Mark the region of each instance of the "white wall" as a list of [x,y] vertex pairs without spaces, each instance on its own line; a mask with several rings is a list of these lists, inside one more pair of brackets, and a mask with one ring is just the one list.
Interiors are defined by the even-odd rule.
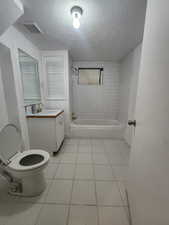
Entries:
[[73,87],[72,89],[73,85],[73,79],[71,78],[73,78],[72,74],[73,76],[73,71],[72,66],[73,68],[73,63],[71,55],[69,53],[69,108],[70,122],[72,119],[73,105]]
[[127,56],[121,61],[120,70],[120,106],[119,117],[119,121],[126,126],[124,132],[124,138],[129,145],[131,145],[134,132],[133,126],[131,127],[127,125],[128,120],[134,120],[135,118],[135,110],[136,98],[137,94],[138,82],[140,66],[140,61],[141,55],[142,45],[140,44]]
[[78,68],[79,67],[85,68],[94,67],[102,67],[104,68],[103,79],[103,85],[99,86],[85,85],[78,85],[77,82],[77,75],[76,77],[73,73],[73,112],[74,112],[76,116],[87,118],[105,118],[116,119],[118,118],[119,108],[119,65],[111,62],[73,62],[73,66]]
[[143,43],[139,79],[138,94],[136,106],[136,116],[137,124],[134,141],[131,153],[129,188],[129,198],[132,211],[133,225],[169,225],[169,1],[165,0],[161,1],[157,0],[148,0],[147,10]]
[[[141,44],[138,46],[128,55],[121,61],[120,70],[120,104],[119,119],[122,123],[126,124],[128,120],[128,116],[129,110],[135,111],[133,110],[135,109],[129,109],[130,106],[135,106],[136,97],[138,78],[139,70],[140,66],[141,50],[142,47]],[[133,102],[133,104],[129,104],[132,102]]]
[[5,46],[4,47],[1,43],[0,48],[0,61],[1,75],[2,81],[6,107],[8,120],[9,123],[13,123],[19,126],[18,107],[17,101],[15,84],[14,80],[12,64],[10,52],[10,49]]
[[6,125],[8,121],[8,117],[6,104],[4,90],[3,86],[1,72],[1,68],[0,71],[0,103],[1,107],[0,108],[1,108],[0,113],[0,130]]
[[1,1],[0,14],[0,35],[2,35],[5,31],[7,29],[21,16],[24,12],[23,6],[20,0],[4,0],[6,1]]
[[[29,40],[25,38],[23,34],[20,33],[17,29],[12,26],[1,36],[0,37],[0,43],[4,44],[5,45],[10,49],[11,53],[12,63],[13,69],[13,73],[15,84],[17,100],[18,108],[18,115],[20,123],[23,138],[25,145],[26,148],[30,147],[29,146],[29,142],[27,126],[24,110],[24,105],[23,92],[21,78],[18,56],[18,48],[22,49],[24,51],[28,54],[35,58],[40,62],[40,56],[38,48],[32,44]],[[41,72],[40,70],[40,74],[41,76]]]

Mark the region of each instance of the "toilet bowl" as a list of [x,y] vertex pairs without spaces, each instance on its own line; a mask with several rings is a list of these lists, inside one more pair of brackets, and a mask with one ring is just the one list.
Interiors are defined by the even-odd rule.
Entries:
[[46,186],[44,175],[44,170],[48,163],[50,157],[48,152],[41,150],[37,149],[33,149],[24,151],[21,150],[21,140],[20,132],[18,132],[18,128],[12,124],[8,124],[0,133],[0,156],[1,164],[0,164],[2,175],[5,175],[10,182],[9,193],[13,195],[17,195],[30,197],[38,195],[43,192]]
[[20,189],[18,194],[17,189],[16,187],[12,185],[9,191],[12,194],[16,195],[31,196],[35,196],[40,194],[45,189],[46,185],[43,172],[49,161],[49,153],[46,152],[42,150],[38,150],[34,149],[36,150],[29,150],[22,152],[17,153],[11,160],[6,169],[12,176],[14,180],[19,182],[22,184],[21,191]]

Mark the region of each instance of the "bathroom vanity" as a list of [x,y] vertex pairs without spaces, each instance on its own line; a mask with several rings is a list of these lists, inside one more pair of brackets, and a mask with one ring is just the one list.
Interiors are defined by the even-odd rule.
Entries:
[[33,149],[40,149],[48,151],[50,153],[55,153],[59,150],[64,139],[64,111],[62,110],[43,110],[42,112],[34,114],[28,114],[26,115],[28,123],[28,128],[30,143],[30,148]]

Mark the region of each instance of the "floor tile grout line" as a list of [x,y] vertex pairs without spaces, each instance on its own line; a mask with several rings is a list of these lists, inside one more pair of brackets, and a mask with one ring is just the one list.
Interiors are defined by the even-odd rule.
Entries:
[[[120,197],[122,201],[124,204],[125,206],[125,203],[122,196],[121,190],[119,186],[119,181],[117,179],[116,183],[117,181],[117,185],[120,195]],[[110,161],[111,170],[112,168],[113,177],[116,178],[116,176],[113,172],[113,167]],[[107,151],[106,154],[108,155]],[[105,145],[105,144],[104,143],[104,145]],[[105,147],[106,149],[106,146]],[[127,207],[128,207],[128,206],[127,205]]]
[[53,180],[52,180],[49,185],[50,186],[46,188],[48,188],[47,193],[46,192],[44,198],[43,202],[45,202],[48,194],[51,186],[53,182]]
[[74,180],[72,180],[72,186],[70,196],[68,207],[67,219],[66,224],[67,225],[69,224],[70,215],[71,205],[72,198],[74,185]]
[[[58,170],[59,165],[62,164],[68,164],[75,165],[73,175],[73,179],[51,179],[54,180],[71,180],[72,182],[71,192],[70,195],[69,204],[62,204],[54,203],[52,204],[61,205],[66,205],[68,208],[68,212],[67,214],[66,225],[70,224],[69,223],[69,219],[70,215],[71,205],[73,190],[75,177],[75,173],[77,165],[77,158],[78,150],[77,150],[75,163],[62,163],[60,158],[57,168]],[[50,204],[49,202],[45,202],[45,204]],[[56,177],[56,172],[55,175]],[[47,199],[47,194],[46,197]],[[78,146],[77,147],[78,149]],[[49,190],[48,191],[49,193]]]
[[[124,180],[112,179],[102,179],[88,178],[75,178],[75,181],[89,181],[104,182],[121,182]],[[52,180],[56,181],[57,180],[73,180],[73,178],[56,178],[52,179],[46,178],[46,180],[52,181]],[[92,167],[92,164],[91,165]]]
[[[118,180],[117,181],[117,183],[118,189],[120,193],[120,197],[122,201],[123,205],[124,203],[123,209],[125,210],[126,207],[128,211],[129,209],[128,205],[126,206],[122,196],[121,190],[119,186],[119,182],[122,182]],[[111,162],[110,163],[112,169],[113,175],[116,179],[117,179],[117,177],[113,171],[114,171],[113,168],[113,166]],[[108,152],[105,153],[108,155]],[[129,218],[127,219],[129,220]],[[129,221],[129,222],[130,222],[131,221]]]
[[[53,204],[51,203],[56,204],[64,204],[66,203],[61,203],[46,201],[47,196],[49,192],[50,188],[52,184],[52,180],[51,180],[49,185],[47,193],[46,193],[42,202],[28,201],[30,202],[26,201],[21,200],[23,201],[14,202],[18,204],[27,203],[43,204],[45,203],[48,204],[50,203]],[[120,192],[120,197],[122,201],[122,205],[121,203],[120,206],[124,206],[127,207],[127,206],[124,201],[123,199],[120,191],[118,187],[119,194]],[[79,181],[77,180],[73,178],[74,179],[70,179],[68,180],[72,181],[72,186],[73,184],[74,186],[74,182]],[[102,182],[110,183],[114,183],[114,181],[104,181]],[[70,199],[71,200],[72,200],[72,194],[73,186],[72,187]],[[95,183],[95,185],[97,181],[95,180],[89,180]],[[120,183],[115,182],[117,186]],[[98,202],[98,200],[96,204],[93,205],[99,205]],[[69,205],[70,203],[71,205],[74,204],[70,201]],[[97,199],[97,194],[96,196],[96,201]],[[90,205],[92,204],[88,204],[86,205]],[[114,204],[110,205],[113,206],[113,205]],[[74,175],[75,177],[75,172]],[[82,180],[85,181],[87,180]]]
[[52,179],[54,180],[56,176],[57,171],[60,165],[61,164],[57,164],[55,172]]
[[[68,208],[68,212],[66,224],[67,225],[69,224],[71,210],[71,206],[73,194],[73,191],[75,183],[75,179],[77,166],[77,155],[76,157],[76,161],[74,171],[72,182],[72,187],[70,195],[69,205]],[[77,153],[79,150],[79,143],[77,143]]]
[[40,218],[40,217],[44,204],[41,204],[40,209],[37,216],[35,220],[35,224],[33,225],[37,225]]
[[94,206],[98,207],[96,206],[101,207],[113,207],[128,208],[126,205],[116,204],[109,205],[108,203],[108,205],[104,204],[95,204],[79,203],[74,203],[68,204],[70,203],[65,204],[67,203],[50,202],[24,202],[20,203],[14,202],[16,203],[10,202],[0,202],[7,205],[15,204],[13,205],[17,204],[18,206],[19,204],[32,205],[32,204],[37,205],[43,206],[44,205],[56,205],[60,206],[58,205],[65,206]]
[[[128,207],[129,206],[125,204],[125,201],[122,196],[122,191],[120,187],[120,183],[118,181],[117,183],[118,187],[122,201],[123,201],[124,205]],[[125,196],[126,194],[126,190],[125,191]],[[126,189],[125,186],[123,187]],[[125,197],[127,197],[126,195]]]
[[[96,185],[96,177],[94,164],[93,163],[93,167],[94,179],[95,193],[96,203],[97,217],[97,225],[100,225],[99,213],[98,202],[97,194]],[[93,154],[93,144],[92,146],[92,159],[94,163]]]

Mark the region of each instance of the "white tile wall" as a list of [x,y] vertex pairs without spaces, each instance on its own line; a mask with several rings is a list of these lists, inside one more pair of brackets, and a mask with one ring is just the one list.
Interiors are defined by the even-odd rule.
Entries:
[[119,110],[119,68],[118,64],[114,64],[111,62],[75,62],[73,63],[74,67],[104,67],[103,84],[104,85],[98,86],[77,85],[77,76],[73,75],[73,111],[76,115],[80,117],[95,118],[106,118],[117,119],[118,114]]

